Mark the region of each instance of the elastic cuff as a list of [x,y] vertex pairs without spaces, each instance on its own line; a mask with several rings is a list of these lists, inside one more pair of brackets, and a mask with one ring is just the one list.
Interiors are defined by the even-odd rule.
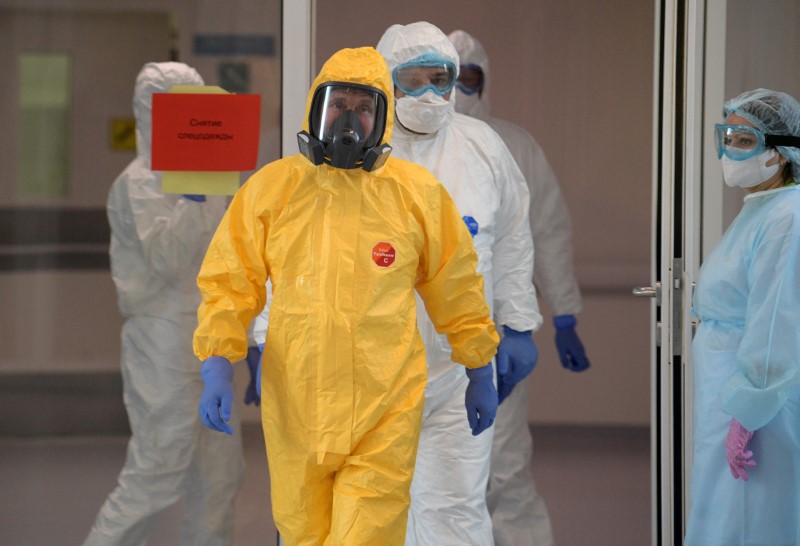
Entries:
[[505,336],[521,336],[523,335],[528,336],[532,336],[532,331],[528,330],[529,331],[519,331],[512,328],[504,324],[503,331]]
[[466,374],[470,380],[482,379],[488,377],[493,377],[494,373],[492,364],[490,363],[486,365],[478,368],[466,368]]
[[201,376],[205,380],[211,377],[222,377],[232,381],[234,371],[230,361],[224,357],[218,356],[212,356],[203,361],[201,368]]
[[577,323],[576,317],[573,315],[561,315],[553,318],[553,323],[555,328],[559,329],[570,328],[574,328]]

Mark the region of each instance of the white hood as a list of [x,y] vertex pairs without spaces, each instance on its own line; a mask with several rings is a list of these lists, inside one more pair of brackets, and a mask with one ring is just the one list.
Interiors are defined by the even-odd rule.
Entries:
[[204,86],[203,79],[196,70],[183,63],[174,62],[150,63],[144,64],[136,79],[133,101],[133,110],[136,121],[136,142],[137,156],[144,160],[149,168],[151,156],[151,142],[152,122],[151,117],[153,93],[167,93],[173,85],[181,85]]
[[483,72],[483,87],[481,93],[470,96],[463,94],[456,88],[457,101],[456,106],[456,111],[488,122],[490,114],[489,85],[490,81],[489,60],[484,48],[478,40],[463,30],[457,30],[450,33],[448,37],[456,50],[462,65],[470,64],[479,66]]
[[[400,65],[413,61],[424,56],[428,57],[433,56],[453,63],[456,68],[456,77],[459,64],[458,54],[444,33],[437,27],[427,22],[422,21],[405,25],[396,24],[389,27],[378,42],[376,48],[383,56],[391,73]],[[451,93],[449,101],[450,107],[444,126],[449,124],[455,111],[456,93]],[[402,120],[398,120],[399,124],[402,128]]]

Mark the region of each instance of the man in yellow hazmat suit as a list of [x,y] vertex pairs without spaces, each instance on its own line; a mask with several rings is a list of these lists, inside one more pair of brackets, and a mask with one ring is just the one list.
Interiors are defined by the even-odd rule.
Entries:
[[467,417],[475,435],[492,425],[497,405],[491,362],[499,340],[485,303],[482,277],[476,271],[477,259],[467,228],[444,187],[424,168],[389,156],[394,111],[392,81],[384,60],[372,47],[340,50],[328,60],[314,82],[307,101],[307,117],[297,138],[302,153],[270,163],[251,177],[234,198],[211,243],[197,280],[203,297],[193,344],[206,387],[199,408],[204,425],[231,434],[227,423],[232,399],[232,363],[243,359],[247,351],[247,326],[266,303],[266,281],[271,280],[272,296],[269,327],[263,356],[262,417],[271,477],[273,516],[285,544],[403,544],[411,483],[421,423],[426,377],[425,351],[416,324],[416,289],[437,329],[448,336],[454,360],[466,366],[470,381],[465,400]]

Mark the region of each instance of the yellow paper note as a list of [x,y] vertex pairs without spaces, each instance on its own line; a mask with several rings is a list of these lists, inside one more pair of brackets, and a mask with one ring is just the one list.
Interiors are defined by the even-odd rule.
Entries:
[[234,195],[239,187],[239,171],[223,172],[203,172],[181,171],[164,171],[162,181],[162,192],[167,193],[212,195]]
[[217,86],[201,86],[179,85],[175,85],[170,88],[170,93],[195,94],[227,94],[229,93],[222,88]]

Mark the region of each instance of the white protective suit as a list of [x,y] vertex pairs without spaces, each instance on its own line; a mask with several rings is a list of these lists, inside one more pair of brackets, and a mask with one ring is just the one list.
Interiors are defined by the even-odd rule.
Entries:
[[[462,215],[474,218],[480,227],[473,240],[479,259],[478,271],[484,275],[487,300],[493,309],[496,324],[508,326],[520,332],[539,329],[542,320],[532,282],[533,248],[528,221],[528,191],[521,173],[500,137],[483,122],[457,113],[453,109],[454,95],[451,91],[448,116],[443,126],[432,134],[415,134],[404,128],[399,115],[392,143],[394,156],[425,166],[447,188]],[[426,348],[429,373],[422,431],[412,487],[406,544],[493,544],[492,531],[485,495],[489,471],[492,430],[473,438],[463,416],[464,395],[467,381],[463,368],[450,360],[450,348],[445,337],[437,334],[422,305],[418,305],[418,323]],[[391,70],[424,54],[433,54],[458,66],[458,55],[446,36],[430,23],[415,23],[407,26],[395,25],[387,29],[377,46]]]
[[[541,148],[528,131],[518,125],[490,116],[489,83],[489,59],[481,43],[465,31],[457,30],[448,35],[458,53],[461,65],[473,64],[481,67],[484,76],[482,93],[469,96],[457,91],[456,111],[486,121],[502,138],[525,177],[531,197],[530,222],[536,253],[534,277],[538,289],[547,301],[554,316],[578,314],[582,305],[580,291],[573,271],[570,218],[556,178]],[[545,502],[537,493],[531,471],[533,443],[528,422],[529,381],[522,381],[499,408],[495,426],[491,470],[487,500],[492,519],[495,541],[498,546],[527,545],[546,546],[554,543],[551,525]]]
[[137,156],[114,182],[108,198],[107,210],[111,231],[110,260],[121,314],[126,318],[121,335],[121,364],[125,403],[132,432],[125,465],[118,478],[119,484],[100,509],[86,545],[142,544],[165,510],[182,498],[186,509],[182,540],[185,545],[231,544],[234,519],[234,499],[244,471],[240,433],[230,436],[207,429],[200,424],[197,407],[203,387],[198,362],[192,351],[192,337],[197,324],[197,309],[201,298],[195,281],[208,244],[225,210],[225,197],[208,197],[204,203],[161,192],[161,174],[150,170],[152,93],[167,92],[174,85],[204,85],[199,73],[182,63],[147,63],[136,79],[133,107],[136,120]]
[[[798,332],[800,301],[800,187],[794,186],[748,194],[744,206],[699,271],[693,311],[701,321],[693,340],[694,408],[694,450],[691,490],[691,504],[685,544],[694,546],[751,545],[800,545],[800,359],[800,336]],[[727,463],[725,443],[732,416],[755,434],[748,445],[758,466],[747,469],[749,481],[733,479]]]

